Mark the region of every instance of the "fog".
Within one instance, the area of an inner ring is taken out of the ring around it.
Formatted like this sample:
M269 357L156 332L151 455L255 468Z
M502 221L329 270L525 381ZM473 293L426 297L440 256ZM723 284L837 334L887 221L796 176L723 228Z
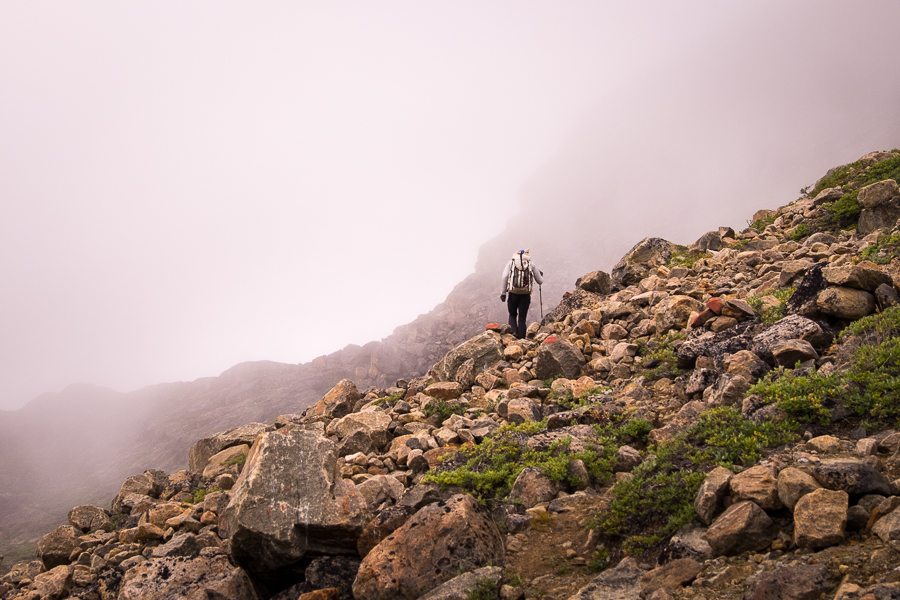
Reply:
M474 268L480 247L515 222L526 244L539 249L546 230L612 237L628 246L646 235L695 236L720 224L742 228L754 210L787 203L827 170L873 150L900 147L900 78L898 72L900 5L894 0L851 3L817 0L802 2L377 2L41 3L18 1L0 3L0 409L17 409L39 394L82 381L127 391L149 384L211 376L247 359L302 363L350 344L377 340L439 303Z

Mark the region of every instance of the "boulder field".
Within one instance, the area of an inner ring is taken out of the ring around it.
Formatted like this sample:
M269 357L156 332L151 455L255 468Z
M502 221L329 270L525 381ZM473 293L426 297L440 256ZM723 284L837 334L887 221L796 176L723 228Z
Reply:
M16 563L0 579L0 600L227 599L231 600L572 598L577 599L900 599L900 435L895 390L900 390L900 348L893 345L900 328L900 234L896 180L878 175L900 170L900 154L880 152L831 172L807 195L776 210L759 211L747 229L718 228L685 247L657 238L642 239L609 272L588 272L549 314L519 341L505 325L492 323L438 360L426 375L362 390L346 378L305 411L251 423L198 440L185 458L188 469L171 473L151 469L129 477L107 507L75 506L64 523L38 540L35 559ZM842 222L852 201L859 207L853 223Z

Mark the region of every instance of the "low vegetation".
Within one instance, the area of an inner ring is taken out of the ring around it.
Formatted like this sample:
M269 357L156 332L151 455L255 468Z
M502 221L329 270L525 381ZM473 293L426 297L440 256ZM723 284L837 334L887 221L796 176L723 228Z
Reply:
M784 317L785 306L787 302L796 290L793 286L789 288L779 288L764 295L751 296L747 298L747 302L756 312L762 322L772 324L778 321ZM768 295L778 301L778 304L768 303L764 300Z
M879 426L893 427L900 426L900 405L895 401L900 393L900 307L893 307L855 322L841 334L846 343L849 336L859 336L859 346L853 353L848 365L830 373L796 374L792 371L783 369L772 372L750 389L750 393L758 394L764 401L775 404L794 419L803 423L818 423L824 425L830 422L835 408L843 407L867 429Z
M427 418L437 414L438 422L438 427L453 415L464 415L467 408L458 402L451 402L441 399L435 399L428 403L423 412Z
M708 471L717 466L729 468L752 465L762 456L764 449L785 444L798 439L791 423L759 423L744 418L738 410L731 407L718 407L703 413L695 426L672 440L648 447L648 459L635 469L632 477L619 482L611 489L612 503L591 525L600 529L614 559L623 554L637 554L656 548L679 529L694 520L693 500ZM595 556L594 561L600 564L613 564L608 550L605 556Z
M644 366L649 369L644 375L649 379L656 379L664 375L679 376L684 372L677 367L676 342L686 339L687 335L685 331L671 331L661 338L657 339L652 339L645 344L638 345L638 355L644 359Z

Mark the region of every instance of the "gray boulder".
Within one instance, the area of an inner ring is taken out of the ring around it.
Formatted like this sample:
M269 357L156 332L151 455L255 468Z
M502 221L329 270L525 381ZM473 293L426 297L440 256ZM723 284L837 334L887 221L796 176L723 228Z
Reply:
M808 342L814 347L820 347L829 342L830 338L816 322L808 318L798 315L791 315L782 319L765 331L753 337L753 344L752 351L765 361L771 364L775 362L773 351L787 341L800 339Z
M885 477L871 466L861 461L850 459L823 459L814 467L813 476L825 487L832 490L842 490L852 495L869 494L891 495L891 487Z
M574 345L556 336L550 336L539 347L535 361L535 376L539 379L547 379L554 376L562 376L568 379L577 379L581 374L582 368L586 363L583 353Z
M474 372L480 372L486 367L490 367L502 360L502 348L495 333L487 331L464 342L445 355L432 369L435 381L455 381L458 369L467 361L472 360L471 366Z
M359 535L371 517L365 500L352 483L345 482L339 475L334 443L316 432L282 429L263 434L251 450L240 478L231 492L231 499L220 520L220 528L231 542L232 554L239 563L252 571L264 574L298 562L308 552L335 554L355 552Z

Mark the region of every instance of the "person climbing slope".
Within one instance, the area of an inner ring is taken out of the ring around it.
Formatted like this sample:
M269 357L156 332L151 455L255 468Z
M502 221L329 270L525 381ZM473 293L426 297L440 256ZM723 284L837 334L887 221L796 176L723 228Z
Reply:
M525 338L527 325L526 321L528 309L530 305L533 282L543 284L542 272L538 270L530 260L529 248L515 253L512 258L505 266L502 277L501 301L507 303L509 318L509 324L518 340Z

